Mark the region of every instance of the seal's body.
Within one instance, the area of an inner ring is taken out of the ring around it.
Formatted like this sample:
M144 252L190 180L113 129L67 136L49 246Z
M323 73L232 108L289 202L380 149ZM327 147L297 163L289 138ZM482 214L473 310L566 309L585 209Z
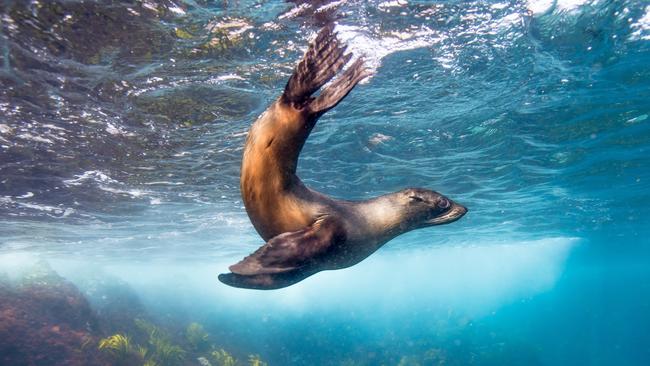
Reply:
M289 80L283 94L258 118L249 131L242 163L241 178L241 193L248 214L255 228L267 243L255 252L230 268L232 273L219 275L219 279L228 285L245 288L272 289L289 286L319 271L349 267L363 260L395 236L413 229L452 222L463 216L468 210L437 193L424 189L408 189L366 201L354 202L334 199L306 187L296 175L296 170L299 153L319 117L339 103L366 74L361 59L355 62L316 97L311 96L339 72L350 59L350 54L345 55L330 27L326 27L318 35Z

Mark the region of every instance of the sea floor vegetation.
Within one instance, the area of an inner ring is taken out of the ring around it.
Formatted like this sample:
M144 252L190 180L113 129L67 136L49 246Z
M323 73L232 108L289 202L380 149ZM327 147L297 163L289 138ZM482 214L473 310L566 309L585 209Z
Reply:
M186 325L184 331L177 331L178 325L163 327L155 323L131 291L111 285L110 296L103 295L91 301L71 282L58 275L46 262L42 261L25 270L25 274L11 280L6 274L0 274L0 365L30 365L141 366L269 366L259 354L227 350L214 340L201 324L194 322ZM89 292L99 291L97 283L92 284L86 283L84 287ZM107 311L113 307L119 308L121 312ZM105 302L110 297L113 301Z
M392 336L372 340L352 342L339 328L293 329L299 338L282 341L284 329L268 330L279 334L275 339L259 342L252 339L245 340L234 327L258 326L253 320L243 317L230 324L215 324L211 318L201 318L203 324L187 316L191 311L160 313L160 309L150 309L141 302L137 293L126 283L102 273L95 278L88 277L74 283L62 277L42 260L19 276L0 273L0 365L39 365L136 366L267 366L271 365L388 366L540 365L538 350L525 343L476 327L467 327L461 335L452 337L441 336L432 338L419 336L409 339L399 339Z

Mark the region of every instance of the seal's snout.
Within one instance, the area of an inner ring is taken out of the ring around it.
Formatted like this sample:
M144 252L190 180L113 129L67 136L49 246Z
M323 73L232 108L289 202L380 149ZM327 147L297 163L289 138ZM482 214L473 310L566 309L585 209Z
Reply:
M452 222L459 219L465 215L468 211L468 209L464 206L457 203L453 203L450 213L453 219L448 222Z
M405 205L409 207L410 212L416 223L416 227L422 227L445 224L453 222L459 219L467 213L467 208L459 204L437 192L421 188L410 188L402 191L402 197L407 200Z
M451 223L458 220L462 217L468 212L467 208L459 204L452 202L449 209L443 213L431 219L426 222L427 225L441 225Z
M459 213L460 217L459 218L465 215L468 211L468 209L466 207L459 204L455 204L458 208Z

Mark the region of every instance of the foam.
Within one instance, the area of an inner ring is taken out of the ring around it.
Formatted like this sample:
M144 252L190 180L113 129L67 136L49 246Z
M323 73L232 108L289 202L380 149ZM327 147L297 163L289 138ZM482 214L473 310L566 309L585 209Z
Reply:
M452 309L477 316L490 313L505 305L551 290L563 272L565 262L572 248L580 242L575 238L558 237L531 241L513 242L507 244L485 243L469 246L442 247L403 251L384 251L374 255L358 265L344 270L321 272L293 286L281 290L263 291L235 289L219 283L215 275L228 270L227 266L240 258L225 258L220 264L172 261L165 263L117 263L105 265L103 269L106 273L118 277L133 286L139 294L160 300L169 297L169 301L179 298L190 298L198 306L210 307L215 304L225 311L244 312L271 311L275 309L290 310L295 314L306 312L363 311L371 305L374 311L390 313L409 312L419 308L434 309ZM60 262L54 266L64 272L76 266ZM76 269L69 274L73 277L83 272ZM175 289L173 294L169 294L170 287Z

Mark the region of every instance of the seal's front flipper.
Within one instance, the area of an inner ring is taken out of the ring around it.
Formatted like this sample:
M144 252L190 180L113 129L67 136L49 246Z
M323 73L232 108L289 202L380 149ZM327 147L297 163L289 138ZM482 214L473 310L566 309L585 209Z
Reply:
M249 275L240 275L233 273L220 274L218 277L219 281L225 284L233 287L249 289L268 290L278 289L290 286L307 278L318 271L298 270L275 274Z
M246 276L276 274L298 270L313 260L321 256L338 243L345 241L345 232L338 218L327 216L317 220L311 225L299 231L284 233L271 239L256 251L238 263L229 267L234 274Z

